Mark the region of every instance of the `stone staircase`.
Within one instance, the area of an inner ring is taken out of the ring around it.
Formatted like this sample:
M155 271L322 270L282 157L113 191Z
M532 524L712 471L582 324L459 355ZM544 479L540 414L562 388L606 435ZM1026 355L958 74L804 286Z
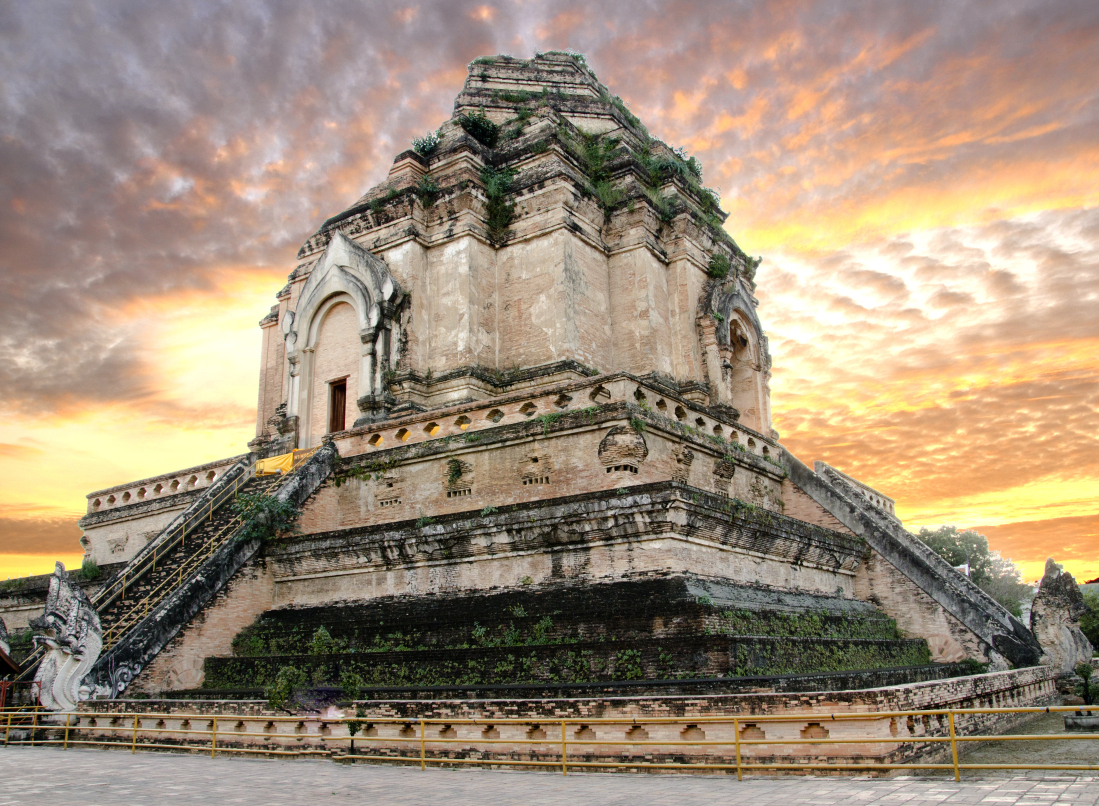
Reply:
M788 451L784 451L783 460L791 481L855 534L866 540L870 547L941 606L985 645L993 669L1032 666L1038 664L1042 651L1037 640L1026 625L906 530L896 518L871 505L841 473L822 464L818 473L810 469Z
M103 652L82 683L97 698L118 696L127 686L263 546L260 538L242 539L241 534L246 524L233 512L232 502L242 494L265 494L300 507L328 476L339 456L333 444L328 443L286 475L256 477L250 463L242 463L230 471L148 545L95 597L92 604L98 609L103 635Z
M233 513L232 501L239 495L272 495L285 479L279 475L267 476L253 476L240 484L230 496L204 518L194 529L161 553L154 553L139 574L133 573L126 579L126 583L118 582L117 594L97 602L105 650L109 649L187 578L212 555L215 550L241 526L241 519ZM120 575L120 579L126 576L127 568Z

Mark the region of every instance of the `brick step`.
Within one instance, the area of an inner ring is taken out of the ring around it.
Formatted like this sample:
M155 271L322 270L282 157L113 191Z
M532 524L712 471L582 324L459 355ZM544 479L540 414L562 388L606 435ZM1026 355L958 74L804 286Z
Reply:
M436 648L329 654L302 654L247 657L207 657L204 662L205 684L214 688L246 688L270 685L283 667L294 667L312 682L339 685L355 675L367 686L387 687L521 684L531 682L583 682L688 679L823 673L924 666L931 664L927 643L918 639L848 639L797 637L692 635L603 642L517 644L505 646ZM310 646L304 642L297 648L308 653Z
M229 505L225 504L217 510L194 532L188 535L185 542L157 560L156 569L147 573L127 587L125 596L114 602L99 614L101 626L107 629L127 618L137 609L142 608L146 596L174 577L178 580L179 569L202 557L208 549L203 545L212 537L221 533L230 525L234 517ZM280 476L251 479L240 491L245 494L268 494L281 480Z

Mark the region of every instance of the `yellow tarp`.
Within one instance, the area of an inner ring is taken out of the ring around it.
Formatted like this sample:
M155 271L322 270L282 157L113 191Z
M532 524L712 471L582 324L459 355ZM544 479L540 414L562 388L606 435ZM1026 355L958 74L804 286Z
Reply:
M284 474L290 472L293 466L294 452L261 460L256 463L256 475L262 475Z

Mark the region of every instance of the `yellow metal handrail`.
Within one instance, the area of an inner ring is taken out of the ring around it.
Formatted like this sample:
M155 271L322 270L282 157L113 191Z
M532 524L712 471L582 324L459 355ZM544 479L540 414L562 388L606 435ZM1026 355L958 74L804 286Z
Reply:
M218 547L226 542L244 521L235 515L217 534L210 537L204 544L205 549L194 553L182 563L176 574L167 577L156 587L134 602L132 607L103 633L103 650L109 649L130 629L148 615L150 611L162 601L184 581L188 576L208 559ZM294 451L294 464L291 471L275 484L276 489L284 483L286 478L295 471L316 452L316 448L305 451ZM239 492L254 476L255 464L238 478L229 489L234 498L239 497ZM228 501L229 496L225 495L217 504L211 503L202 520L212 516L214 511ZM157 556L163 556L177 544L164 542L159 555L155 552L151 555L153 571ZM186 533L181 531L181 540L185 540ZM304 454L299 458L298 453Z
M199 551L189 557L178 569L178 573L167 577L155 588L147 592L142 598L134 600L132 607L103 633L103 649L109 649L128 630L147 615L151 609L157 605L181 584L186 577L200 566L213 554L214 550L227 540L243 521L238 517L234 517L226 526L204 543L209 549Z
M286 716L145 712L68 712L46 716L40 709L0 710L0 724L5 725L5 744L116 746L147 749L208 750L213 758L218 753L253 753L290 756L319 755L375 761L419 763L422 770L429 764L559 767L564 775L570 768L705 770L736 771L738 780L752 770L840 771L935 770L952 772L957 782L962 770L1099 770L1099 764L972 764L959 762L959 742L1083 740L1099 741L1099 734L958 734L954 728L956 718L984 714L1034 714L1078 711L1080 706L1043 707L944 709L848 713L808 713L777 715L742 714L726 716L591 718L445 718L365 716L328 718L317 715ZM845 763L753 762L744 760L742 750L745 746L836 745L849 744L950 744L951 763ZM856 736L785 739L744 739L742 726L787 722L824 724L855 720L882 722L900 717L946 718L950 728L948 735L900 736ZM318 729L335 725L375 726L388 724L404 726L399 735L361 738L409 746L411 755L337 754L326 744L355 743L355 735L256 732L218 729L218 721L224 722L317 723ZM631 727L671 725L688 727L715 724L732 725L733 738L721 740L620 740L569 738L569 726L627 725ZM735 752L735 763L568 760L569 745L585 747L610 746L632 749L658 747L706 750L724 747ZM544 738L456 738L427 735L427 726L485 725L495 728L553 726L562 728L559 741L543 730ZM447 745L459 744L475 751L485 745L540 746L550 748L543 758L459 758L428 754L428 746L443 754ZM326 746L303 749L225 746L226 737L265 739L316 739ZM199 744L169 744L141 739L141 732L169 737L203 737ZM74 731L111 732L114 738L72 739ZM178 720L179 728L145 726L142 720ZM12 729L30 730L30 738L11 738ZM109 727L82 723L92 720L112 719ZM192 719L209 723L206 728L189 728Z
M180 544L185 545L187 533L206 520L218 509L231 498L236 498L241 488L254 477L254 464L244 470L241 475L216 493L199 509L173 529L174 534L170 534L134 566L124 569L121 575L98 592L92 599L92 603L101 611L119 597L124 597L127 584L131 584L146 573L155 570L157 560Z

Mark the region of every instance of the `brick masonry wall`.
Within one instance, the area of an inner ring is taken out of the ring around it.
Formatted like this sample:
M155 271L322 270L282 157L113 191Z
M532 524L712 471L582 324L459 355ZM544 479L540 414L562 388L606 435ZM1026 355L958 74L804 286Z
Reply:
M955 618L918 586L874 551L855 576L855 595L862 600L874 603L895 619L903 634L924 637L927 641L934 661L946 663L959 661L968 658L987 659L987 648L974 633Z
M439 436L451 440L428 454L378 454L364 444L341 445L341 453L371 469L387 463L383 471L375 469L367 480L351 479L337 488L333 478L312 498L301 520L302 533L308 534L422 517L505 506L524 501L552 499L599 490L609 490L676 478L705 491L715 491L716 450L696 447L685 478L680 461L681 441L654 428L648 429L643 438L648 454L643 460L631 461L638 473L614 469L613 457L599 453L605 436L612 427L629 428L628 419L604 415L577 419L573 428L547 427L519 412L526 400L499 406L505 424L514 424L507 432L493 433L464 432L445 418L438 418ZM730 494L770 511L783 512L783 486L775 479L746 464L736 467ZM448 462L455 457L468 467L459 482L450 483ZM381 448L401 447L392 435L387 434ZM523 484L531 476L548 477L548 484ZM546 401L536 411L555 414ZM455 490L467 490L469 494L455 495Z
M203 662L207 656L231 654L232 638L258 616L273 605L273 581L265 560L257 558L245 565L217 595L156 657L131 683L129 691L155 694L162 691L197 687L203 684Z
M532 582L605 579L646 572L683 572L732 581L771 585L777 588L853 596L853 574L865 550L862 544L777 515L738 515L729 500L665 483L558 499L552 502L521 504L493 513L455 513L445 522L418 525L414 522L338 529L317 535L306 534L270 547L276 582L276 602L306 605L344 599L518 586L526 576ZM337 497L328 495L327 506L335 510ZM666 495L680 502L669 506Z
M732 723L705 723L705 717L739 717L742 739L852 738L875 737L887 742L828 745L742 746L742 758L758 761L803 761L821 757L837 762L939 760L949 753L949 745L918 743L921 736L947 736L946 717L881 717L881 712L951 708L1044 706L1058 702L1052 672L1047 666L858 691L518 700L514 699L422 701L418 700L373 701L360 704L359 752L419 756L419 718L444 721L425 726L429 753L459 752L465 758L475 746L481 758L559 758L560 720L572 720L567 726L570 759L703 761L732 759L735 737ZM209 730L216 715L221 730L249 731L262 735L235 741L255 747L294 749L337 749L346 753L348 728L334 720L356 715L351 707L331 707L286 718L285 713L267 710L263 702L165 700L84 702L83 728L95 721L95 731L104 736L130 737L130 722L110 715L137 710L152 715L139 722L139 741L172 741L174 737L156 732L182 727ZM959 735L1004 732L1020 721L1019 715L958 716L956 724ZM627 749L584 742L624 739L638 741L721 741L726 745L699 749L655 745ZM546 738L545 746L507 744L508 739ZM763 715L791 717L789 723L751 719ZM438 738L459 738L467 741L445 746L431 741ZM831 720L830 714L865 714L851 719ZM478 739L503 739L502 743L478 746ZM444 720L481 720L479 724L451 724ZM646 720L670 718L679 720L669 725ZM598 723L598 719L621 719L619 724ZM916 739L915 743L903 744L889 740ZM532 720L558 720L540 726Z
M782 483L782 499L784 503L783 513L790 517L846 534L854 534L830 513L801 490L788 479L784 479Z

